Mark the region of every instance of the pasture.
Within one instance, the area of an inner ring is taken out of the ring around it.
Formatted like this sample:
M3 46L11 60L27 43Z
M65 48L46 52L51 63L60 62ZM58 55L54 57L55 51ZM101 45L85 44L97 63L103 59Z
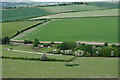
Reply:
M22 60L6 59L2 59L2 71L3 77L21 77L28 78L26 77L32 78L36 77L47 78L45 77L50 78L85 78L83 77L88 78L117 78L118 76L118 59L116 58L112 58L92 57L94 58L90 57L79 57L72 61L74 63L78 63L79 65L80 66L68 67L64 65L68 62L52 62L44 61L46 62L40 61L34 61Z
M57 14L45 16L41 17L31 18L28 20L42 19L57 19L61 18L59 19L68 18L73 18L86 17L95 17L108 16L118 16L118 9L109 9L107 10L103 10L89 11L77 12L65 13Z
M2 35L3 37L7 36L11 36L15 34L16 33L18 32L16 31L20 31L27 28L32 26L38 23L43 22L41 21L22 21L20 22L8 22L0 23L1 26L2 24Z
M56 6L48 7L44 7L45 9L51 12L56 13L66 12L79 11L87 11L96 10L107 9L104 7L99 7L91 5L70 5L68 6Z
M39 16L42 16L47 15L52 13L46 11L39 8L33 8L35 7L31 8L27 8L15 9L2 10L2 21L9 21L18 20L22 20L27 18Z
M50 22L47 24L40 26L42 25L37 26L36 29L33 30L26 33L23 33L22 36L20 34L19 37L16 38L19 40L26 40L24 39L33 40L36 38L37 38L41 41L64 41L68 40L81 41L85 41L106 42L106 41L110 43L117 43L118 37L118 18L116 17L96 17L92 18L82 18L70 19L66 19L54 20Z

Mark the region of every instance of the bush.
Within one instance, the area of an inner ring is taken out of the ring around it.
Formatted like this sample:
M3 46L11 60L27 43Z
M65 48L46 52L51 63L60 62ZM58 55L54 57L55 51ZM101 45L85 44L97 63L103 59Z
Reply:
M120 56L120 45L118 45L118 47L117 52L119 58Z
M72 55L72 53L73 55L72 50L65 50L63 54L70 55Z
M105 41L104 46L108 46L108 43L106 42Z
M75 48L74 51L81 50L83 50L84 46L80 44L80 45Z
M111 49L108 47L103 47L101 55L103 57L110 57L111 55Z
M77 57L82 57L84 54L84 52L80 50L76 51L75 51L73 55Z
M51 44L55 44L52 40L51 43Z
M85 45L83 49L83 51L87 52L92 53L92 45Z
M34 43L32 41L28 40L24 40L23 43L25 44L29 44Z
M40 58L41 61L45 61L47 58L47 53L46 55L45 53L41 55Z
M55 49L51 52L58 54L57 53L59 54L60 53L60 49Z
M71 50L72 49L73 50L77 45L75 41L64 41L60 46L59 48L63 50Z
M87 51L84 55L84 57L91 57L91 54L88 52Z
M66 63L65 66L79 66L79 64L75 63Z

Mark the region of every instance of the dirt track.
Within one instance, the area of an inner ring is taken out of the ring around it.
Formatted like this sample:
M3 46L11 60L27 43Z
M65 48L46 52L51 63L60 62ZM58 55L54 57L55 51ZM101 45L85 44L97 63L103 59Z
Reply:
M93 42L81 41L75 41L78 43L82 43L94 45L104 45L104 43L97 42ZM40 41L40 43L51 43L51 41ZM23 40L15 40L11 39L11 41L20 42L18 41L23 42ZM62 42L57 41L53 42L56 43L61 44ZM109 45L115 44L118 45L118 43L109 43ZM21 42L21 44L22 44L22 43Z
M10 51L21 52L26 53L39 54L45 54L43 53L36 52L24 51L18 50L14 50L6 49ZM46 53L48 55L59 55L60 56L62 54L58 54Z

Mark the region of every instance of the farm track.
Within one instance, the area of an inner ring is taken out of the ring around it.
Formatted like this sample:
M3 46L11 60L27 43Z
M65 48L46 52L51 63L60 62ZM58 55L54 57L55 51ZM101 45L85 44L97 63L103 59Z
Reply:
M39 54L45 54L43 53L36 52L24 51L18 50L14 50L6 49L10 51L21 52L26 53ZM61 54L58 54L46 53L48 55L56 55L61 56Z
M83 43L93 45L104 45L104 43L100 42L102 43L98 42L93 42L81 41L75 41L78 43ZM16 40L12 39L9 41L15 41L11 43L15 44L24 45L26 45L23 43L16 43L19 42L23 42L25 40ZM51 43L51 41L40 41L40 43ZM60 44L64 42L60 41L62 42L59 41L56 41L53 43L57 43ZM119 43L109 43L109 45L116 44L114 45L119 45ZM28 45L33 45L31 44L26 44Z

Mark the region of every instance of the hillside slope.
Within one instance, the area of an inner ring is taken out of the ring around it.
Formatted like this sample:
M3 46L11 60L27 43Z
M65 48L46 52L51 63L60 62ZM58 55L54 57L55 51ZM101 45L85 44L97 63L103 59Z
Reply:
M51 14L50 12L43 10L39 8L23 8L21 9L14 9L2 10L2 21L8 21L17 20L21 20L27 18L38 16L42 16L46 15Z

